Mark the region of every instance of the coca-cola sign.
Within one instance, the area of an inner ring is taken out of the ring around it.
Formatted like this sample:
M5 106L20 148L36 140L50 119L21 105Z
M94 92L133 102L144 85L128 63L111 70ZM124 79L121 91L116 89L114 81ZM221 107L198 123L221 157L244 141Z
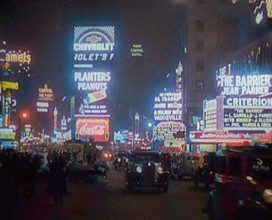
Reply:
M105 118L99 119L101 118L79 118L81 119L77 119L76 126L76 131L77 135L81 138L88 138L93 137L96 143L97 142L108 142L109 140L109 120L108 118L104 119Z

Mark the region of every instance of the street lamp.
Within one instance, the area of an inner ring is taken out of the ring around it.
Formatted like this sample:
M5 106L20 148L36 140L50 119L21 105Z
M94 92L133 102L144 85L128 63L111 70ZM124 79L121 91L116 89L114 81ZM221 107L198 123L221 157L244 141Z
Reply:
M25 120L28 119L29 115L28 112L24 111L22 111L19 115L19 123L18 128L19 136L18 134L19 138L18 142L19 144L18 149L20 153L21 147L21 120Z

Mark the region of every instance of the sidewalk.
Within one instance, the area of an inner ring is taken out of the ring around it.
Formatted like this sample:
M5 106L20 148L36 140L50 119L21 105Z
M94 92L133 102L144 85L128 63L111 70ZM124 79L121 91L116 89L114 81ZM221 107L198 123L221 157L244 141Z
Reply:
M38 195L35 195L29 203L24 202L21 204L21 208L23 211L23 215L22 220L68 220L89 219L88 216L95 216L96 214L103 205L101 204L104 193L103 189L106 183L102 178L97 185L83 184L76 184L68 183L68 195L64 197L62 205L55 205L53 197L48 194L44 188L40 191Z

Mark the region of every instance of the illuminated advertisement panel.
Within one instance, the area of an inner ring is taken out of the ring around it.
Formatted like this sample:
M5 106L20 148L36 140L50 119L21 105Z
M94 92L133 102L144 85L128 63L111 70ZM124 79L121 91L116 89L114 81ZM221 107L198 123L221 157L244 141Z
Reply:
M215 98L214 100L207 101L209 100L204 100L203 105L203 112L204 126L204 130L207 131L216 131L217 129L217 102Z
M49 102L50 102L54 101L54 97L53 90L50 88L49 88L47 84L46 85L45 83L43 88L39 88L38 97L38 102L37 100L36 105L37 109L36 107L37 112L43 113L47 113L49 109Z
M229 131L267 131L271 130L272 126L272 97L271 99L272 74L257 74L239 75L235 75L231 73L231 65L229 65L220 69L220 73L217 77L217 86L219 94L224 97L223 112L224 130Z
M80 138L88 138L93 137L95 142L108 142L109 140L109 118L78 118L76 121L76 133L79 137Z
M52 89L48 88L48 86L46 83L43 88L39 88L38 100L41 101L54 101L54 97Z
M162 121L181 121L182 119L182 93L180 92L169 92L165 93L161 93L157 96L155 97L154 104L154 120L158 123Z
M160 141L164 141L164 146L167 147L181 147L184 143L185 145L185 141L186 133L185 135L186 129L185 125L181 122L176 122L170 121L172 122L160 122L156 127L155 125L154 132L155 138L159 140Z
M88 27L74 27L74 42L73 46L74 54L74 81L76 84L77 91L82 98L81 99L77 98L75 105L75 111L76 115L86 116L109 115L108 100L108 87L111 80L111 75L109 63L114 58L115 32L114 26L92 26Z
M115 30L113 26L92 26L88 27L74 27L74 43L73 47L74 53L74 68L83 68L87 67L88 68L92 67L92 63L96 61L107 61L112 60L114 56L115 34Z

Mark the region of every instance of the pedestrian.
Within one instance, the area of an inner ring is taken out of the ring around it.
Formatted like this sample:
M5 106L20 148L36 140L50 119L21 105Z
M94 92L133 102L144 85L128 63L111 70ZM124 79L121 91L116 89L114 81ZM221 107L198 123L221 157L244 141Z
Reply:
M56 153L53 161L49 166L49 178L48 187L49 193L51 193L53 195L55 203L59 205L62 204L63 198L63 196L67 194L67 176L65 163L58 153Z

